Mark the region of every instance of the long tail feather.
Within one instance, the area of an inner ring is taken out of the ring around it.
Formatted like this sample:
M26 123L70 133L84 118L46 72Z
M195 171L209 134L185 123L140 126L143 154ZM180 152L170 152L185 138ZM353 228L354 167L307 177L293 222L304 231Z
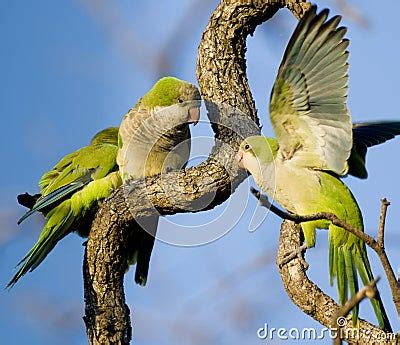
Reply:
M154 245L157 228L159 217L155 215L155 217L146 218L140 222L143 229L141 229L141 238L137 258L135 276L135 282L142 286L146 285L151 255Z
M355 295L358 290L358 280L356 268L351 252L347 249L343 249L344 254L347 280L351 296ZM353 324L357 324L358 321L359 307L357 303L353 309L353 313L352 316Z
M379 326L387 332L392 332L392 328L391 326L378 290L377 290L374 298L370 299L373 308L375 313L378 320ZM355 255L355 261L359 274L364 285L368 284L374 279L366 253L362 253L361 258Z
M348 298L348 293L347 295L348 289L347 284L348 282L346 269L345 264L345 260L344 249L343 247L335 248L336 252L337 250L337 282L339 297L340 304L344 305Z
M351 247L346 244L339 245L335 245L335 240L332 238L334 230L343 232L344 230L332 225L330 226L329 251L329 260L330 278L331 284L336 276L340 305L346 303L349 291L351 296L355 295L359 288L358 281L358 274L364 285L368 284L374 279L366 252L365 244L356 238L353 242L349 239L355 235L343 233L349 236L347 241L352 242ZM381 328L388 332L393 332L378 291L375 298L371 299L371 303ZM352 311L353 326L357 326L358 318L359 309L357 304Z
M37 242L34 246L16 266L21 266L19 269L7 285L7 288L11 288L16 284L19 279L29 271L33 271L46 257L59 241L69 233L68 229L71 225L73 221L73 217L68 201L64 206L64 216L62 216L60 208L58 208L56 215L57 219L50 217Z

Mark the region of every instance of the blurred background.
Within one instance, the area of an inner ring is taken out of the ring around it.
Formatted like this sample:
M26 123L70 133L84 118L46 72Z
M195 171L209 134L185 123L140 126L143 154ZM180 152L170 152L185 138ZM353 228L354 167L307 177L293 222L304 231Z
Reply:
M15 202L17 193L38 191L37 182L41 175L65 155L85 145L97 131L109 126L117 126L125 113L161 76L172 75L196 83L195 73L197 49L202 32L218 0L157 1L130 1L84 0L62 1L39 0L3 2L0 15L1 59L0 113L2 121L1 154L4 159L0 173L0 285L4 287L12 276L14 266L33 245L43 227L43 217L36 215L17 228L16 222L25 210ZM295 307L283 289L275 262L281 220L270 213L255 232L249 232L249 225L255 211L260 212L255 199L249 198L246 207L239 210L241 217L226 235L207 245L185 248L157 242L153 254L148 284L144 289L133 283L133 269L125 275L125 291L132 318L134 339L137 344L242 344L283 343L279 338L259 340L255 332L266 323L271 327L315 327L317 331L323 327ZM84 313L82 274L83 240L73 233L65 238L35 271L27 275L11 290L0 289L0 333L5 344L83 344L87 341L82 317ZM400 119L399 92L400 68L399 25L400 1L387 0L384 9L378 1L354 0L325 0L317 3L343 16L350 40L350 88L349 103L354 121ZM400 267L400 191L398 178L400 143L398 139L369 150L368 159L369 180L346 179L364 214L366 231L375 236L379 218L380 198L385 197L392 202L387 218L386 243L388 255L397 274ZM283 9L270 21L257 29L254 36L248 39L248 75L265 134L272 134L268 117L269 95L282 54L296 23L289 11ZM327 233L320 231L317 238L317 246L306 254L310 265L309 276L336 299L336 290L330 287L328 278ZM209 222L230 208L225 203L214 210L194 215L179 215L167 219L180 224L193 224ZM399 331L399 324L386 279L382 279L379 286L394 329ZM375 322L370 303L363 302L360 316ZM244 184L232 197L232 201L248 198L248 184ZM384 276L375 253L369 252L375 274ZM203 125L193 131L193 136L210 135L210 129Z

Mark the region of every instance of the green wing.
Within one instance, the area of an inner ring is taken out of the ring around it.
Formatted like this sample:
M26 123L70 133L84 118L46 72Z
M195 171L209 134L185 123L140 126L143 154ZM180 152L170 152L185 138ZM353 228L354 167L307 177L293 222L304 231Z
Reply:
M346 28L338 27L341 17L336 16L327 21L328 11L324 10L316 15L316 7L312 7L298 25L287 47L272 91L270 103L270 117L280 148L280 154L283 159L290 159L299 166L323 170L329 170L341 175L347 173L347 163L352 147L352 127L351 118L347 108L348 74L348 54L347 49L349 42L343 38L346 32Z
M46 209L51 206L63 199L69 196L76 191L80 189L87 184L93 180L91 176L92 170L88 170L88 172L81 177L70 183L64 186L58 188L52 192L47 195L40 197L29 211L24 214L17 222L18 225L31 215L36 212L45 212Z
M53 207L63 200L95 179L103 177L112 171L117 170L115 149L117 148L118 134L118 127L112 127L101 131L92 138L90 146L82 148L66 156L50 171L45 173L40 180L39 184L41 188L41 195L31 209L27 212L18 220L18 224L37 211L46 212L52 205Z
M117 127L109 127L97 133L91 140L90 145L93 146L99 145L108 144L115 146L118 146L118 134L119 128Z
M35 211L45 211L47 221L41 233L37 242L34 246L19 263L20 268L9 283L8 287L12 286L26 273L35 269L62 238L72 231L72 227L77 224L89 212L121 184L116 158L118 148L117 143L118 129L107 129L97 134L112 133L115 140L111 142L107 139L103 141L93 139L91 145L83 148L65 157L49 172L45 174L41 180L42 192L42 197L37 201L28 215ZM25 219L27 215L20 219ZM107 134L104 138L108 138Z
M365 165L367 149L372 146L378 145L396 137L394 136L400 135L400 121L383 121L379 122L353 123L353 146L350 157L348 161L349 169L348 174L364 179L368 177L368 174Z
M49 172L44 174L39 183L42 189L41 192L43 196L47 195L62 187L81 180L89 173L93 179L104 177L109 172L116 168L116 158L112 153L117 148L118 134L118 128L112 127L101 131L92 138L90 145L68 155L64 158ZM87 181L86 184L91 181Z

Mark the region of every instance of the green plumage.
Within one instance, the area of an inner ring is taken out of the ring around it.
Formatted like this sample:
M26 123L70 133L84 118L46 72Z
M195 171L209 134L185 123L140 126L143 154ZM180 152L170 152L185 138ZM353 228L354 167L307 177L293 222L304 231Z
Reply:
M139 100L139 104L140 104L147 108L153 108L157 106L163 107L172 105L178 103L179 100L182 94L181 89L182 89L183 81L179 79L172 77L165 77L160 79L148 93Z
M365 243L360 239L347 231L328 222L315 221L301 224L308 248L315 246L315 230L318 228L329 228L329 263L330 281L332 285L335 277L337 280L337 285L339 297L339 302L343 304L353 295L358 291L358 284L357 271L365 285L374 279L367 255ZM364 230L362 215L357 203L351 192L341 180L328 173L322 172L318 173L320 189L314 189L308 192L314 194L308 200L304 200L301 209L301 214L312 214L320 212L330 212L334 214L339 218L349 224L359 229ZM378 319L379 324L389 330L390 324L384 309L379 293L371 302ZM355 325L358 318L358 305L353 311L353 319Z

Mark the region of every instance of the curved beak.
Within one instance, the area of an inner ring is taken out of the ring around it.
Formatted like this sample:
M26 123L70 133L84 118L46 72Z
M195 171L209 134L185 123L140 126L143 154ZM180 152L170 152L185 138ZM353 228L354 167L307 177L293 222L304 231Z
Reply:
M189 108L188 113L188 122L194 124L192 125L196 125L198 122L200 118L200 107L196 105L196 106Z
M240 148L238 152L239 153L237 153L235 158L236 158L237 163L239 167L244 169L245 168L243 164L243 152Z

